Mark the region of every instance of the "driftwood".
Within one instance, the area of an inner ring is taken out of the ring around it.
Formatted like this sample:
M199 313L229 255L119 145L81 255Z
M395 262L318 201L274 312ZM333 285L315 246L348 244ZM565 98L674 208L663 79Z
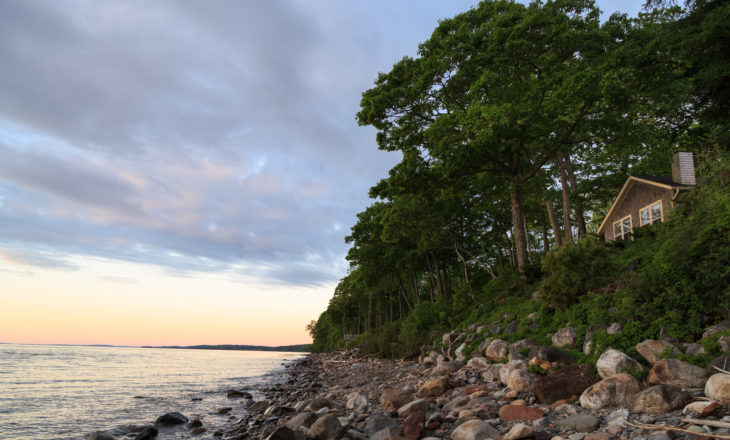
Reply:
M730 440L730 435L721 435L705 433L699 433L678 427L655 425L649 425L637 423L633 423L622 417L622 421L627 425L636 428L648 430L658 430L679 432L691 434L702 437L709 437L724 440ZM730 424L721 422L693 419L681 419L682 422L718 427L730 428Z

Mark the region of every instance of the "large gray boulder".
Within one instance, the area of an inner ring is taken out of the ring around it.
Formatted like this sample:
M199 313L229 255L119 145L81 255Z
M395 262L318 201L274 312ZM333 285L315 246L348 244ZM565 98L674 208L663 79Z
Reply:
M469 360L466 366L472 370L481 371L487 368L489 364L488 363L487 359L483 357L474 357Z
M513 371L520 369L527 369L529 363L525 360L519 359L521 360L516 360L510 361L505 364L501 367L499 372L500 380L503 384L507 385L509 378Z
M603 380L593 385L584 391L580 398L580 404L585 408L591 410L626 406L630 406L632 397L642 389L642 385L640 381L631 375L625 374L618 374Z
M711 376L707 381L705 385L705 395L710 398L726 405L730 404L730 375L728 374L719 373Z
M489 361L499 362L507 358L508 352L509 342L499 339L495 339L490 343L485 352L485 356Z
M309 429L307 435L308 438L314 440L338 440L343 432L342 426L338 418L332 415L328 414L321 417L314 422Z
M485 421L479 420L472 420L463 423L454 430L451 435L451 440L481 440L489 438L496 439L501 433Z
M691 398L689 394L684 392L678 388L666 385L656 385L639 392L633 398L633 411L638 413L653 414L662 414L682 408Z
M647 384L652 385L659 385L661 384L673 386L679 388L700 388L704 386L709 376L708 371L701 367L693 365L677 359L662 359L655 363L646 380Z
M552 337L551 340L553 345L558 348L567 347L571 347L575 346L577 337L577 333L575 328L571 327L560 328Z
M666 351L670 351L675 355L679 355L681 352L677 347L666 341L650 340L646 340L636 345L637 352L643 356L649 363L653 365L661 359L661 355Z
M622 352L614 349L609 349L600 356L596 364L599 375L602 379L606 379L617 374L624 373L629 373L646 370L646 368L635 360Z

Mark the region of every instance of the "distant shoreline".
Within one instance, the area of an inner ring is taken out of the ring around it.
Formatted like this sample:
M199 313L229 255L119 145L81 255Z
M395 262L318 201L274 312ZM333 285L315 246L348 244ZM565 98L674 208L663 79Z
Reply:
M304 344L272 347L268 346L240 345L225 344L223 345L205 345L183 346L143 346L140 348L152 348L175 349L189 349L212 350L225 350L258 351L268 351L291 352L301 352L303 353L311 351L311 344Z

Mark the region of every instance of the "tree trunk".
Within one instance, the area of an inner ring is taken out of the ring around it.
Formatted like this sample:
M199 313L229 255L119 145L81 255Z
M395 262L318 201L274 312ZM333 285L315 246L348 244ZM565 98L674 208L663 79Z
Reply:
M511 267L515 267L516 266L516 262L515 257L513 241L510 235L505 230L505 235L507 244L509 247L508 246L507 251L509 258Z
M528 262L527 242L525 234L524 213L523 203L520 184L514 181L511 184L510 194L511 198L512 216L518 269L522 271Z
M420 302L420 294L418 284L417 276L414 270L412 270L412 275L414 291L414 306Z
M566 172L559 155L558 157L558 167L561 184L562 201L564 229L563 228L565 242L570 242L573 240L572 233L572 229L570 215L570 197L569 195L570 191L567 180Z
M461 253L460 254L459 247L455 244L454 243L454 248L458 256L462 262L463 270L463 272L464 286L468 285L469 281L468 276L468 271L467 262Z
M409 311L413 309L407 297L407 293L399 273L397 269L394 269L394 271L398 284L399 289L402 297L408 307Z
M367 327L366 331L370 331L371 330L372 320L372 288L368 288L368 314Z
M443 284L443 279L441 276L441 274L438 263L438 259L434 256L433 258L434 262L434 271L437 277L437 281L438 281L437 285L439 289L442 296L442 297L446 297L445 288Z
M541 223L542 227L543 241L544 252L546 253L550 250L550 246L548 234L548 229L543 217Z
M578 191L577 183L577 179L573 170L572 163L569 155L563 156L563 161L573 197L573 204L577 225L579 238L585 237L586 233L586 226L581 197Z
M430 297L431 302L434 302L434 285L435 285L433 272L428 255L427 253L425 256L429 275L429 279Z

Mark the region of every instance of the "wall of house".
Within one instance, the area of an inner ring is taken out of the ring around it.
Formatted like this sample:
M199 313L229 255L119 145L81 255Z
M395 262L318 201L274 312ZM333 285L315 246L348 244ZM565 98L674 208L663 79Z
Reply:
M632 231L640 226L640 210L654 202L661 199L663 202L663 211L664 219L671 208L671 201L674 191L641 182L634 182L620 206L617 207L607 222L604 236L607 241L614 241L614 234L613 223L631 214L632 224Z

